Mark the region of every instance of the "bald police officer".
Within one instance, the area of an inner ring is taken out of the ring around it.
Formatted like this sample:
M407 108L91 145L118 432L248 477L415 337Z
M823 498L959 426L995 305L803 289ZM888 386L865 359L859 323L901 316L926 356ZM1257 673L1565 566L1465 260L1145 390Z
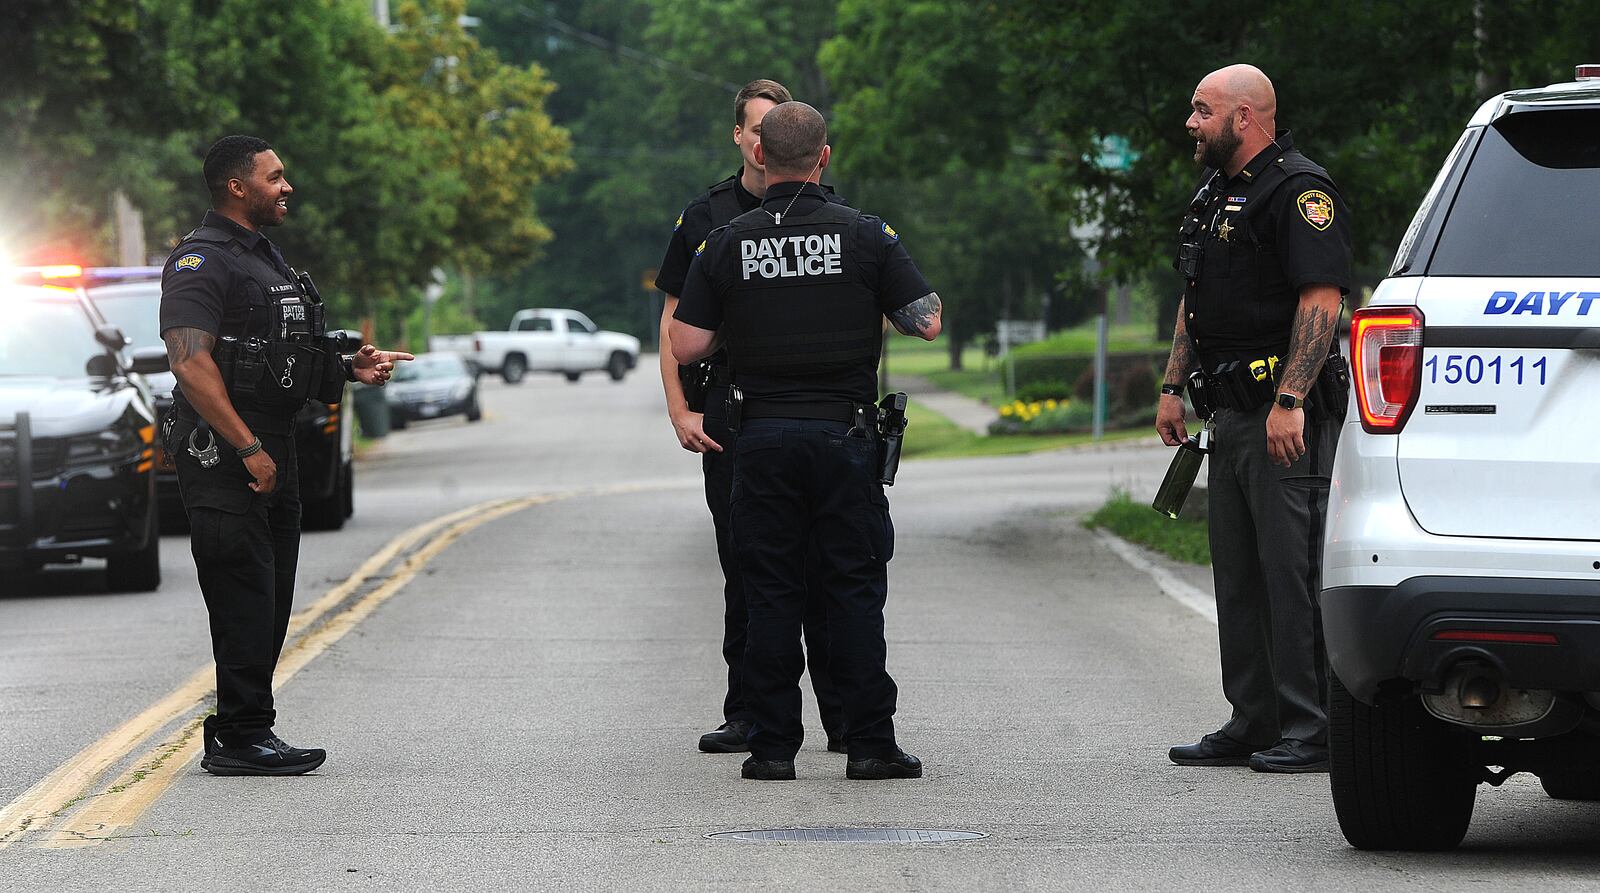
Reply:
M1216 410L1208 474L1208 516L1217 605L1223 688L1233 714L1219 730L1169 751L1170 760L1181 765L1247 765L1256 771L1286 773L1328 770L1323 647L1317 604L1327 491L1345 393L1334 336L1343 297L1351 285L1349 214L1328 172L1296 150L1288 132L1276 130L1276 97L1270 80L1253 66L1236 65L1211 73L1196 87L1187 126L1195 142L1195 159L1208 168L1186 221L1178 265L1186 280L1156 425L1166 444L1177 445L1187 437L1180 387L1194 370L1204 371Z
M771 108L792 98L786 87L771 79L757 79L746 84L735 97L733 139L743 158L742 168L689 203L676 221L654 285L666 295L660 324L661 372L669 416L682 448L702 454L705 495L714 523L719 561L723 576L724 614L723 655L728 671L721 726L700 736L698 748L705 753L748 752L749 714L743 680L743 664L748 622L743 582L733 551L729 504L733 473L732 440L725 417L728 377L727 357L720 351L705 359L708 370L681 369L673 357L670 324L697 248L713 230L760 206L766 187L765 169L755 156L763 118ZM821 600L816 599L805 615L804 631L810 675L830 751L845 752L842 706L829 674L826 623ZM680 377L683 373L705 375L701 405L690 406ZM829 201L843 201L829 192Z
M882 319L886 316L900 332L931 340L939 334L941 304L887 223L827 200L818 180L831 155L823 117L805 103L786 102L767 112L756 154L767 170L763 204L710 236L697 253L670 329L678 362L694 362L725 343L738 401L731 516L736 556L744 581L750 619L743 674L753 723L742 777L761 780L794 779L794 759L803 739L798 681L801 673L800 628L807 601L806 556L814 549L819 563L811 597L826 598L832 673L843 700L848 737L847 776L854 779L920 778L923 764L897 746L893 726L897 690L885 667L884 607L894 534L879 474L875 422Z

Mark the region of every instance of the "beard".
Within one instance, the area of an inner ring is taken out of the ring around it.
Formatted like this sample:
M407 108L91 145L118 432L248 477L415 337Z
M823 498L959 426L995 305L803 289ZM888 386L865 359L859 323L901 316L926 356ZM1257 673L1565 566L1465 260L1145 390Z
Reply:
M1242 136L1234 130L1230 120L1222 131L1213 138L1204 141L1197 159L1202 166L1221 170L1226 166L1242 143Z
M276 203L281 196L275 192L252 197L246 213L251 223L257 227L269 227L281 225L283 221L283 209L279 208Z

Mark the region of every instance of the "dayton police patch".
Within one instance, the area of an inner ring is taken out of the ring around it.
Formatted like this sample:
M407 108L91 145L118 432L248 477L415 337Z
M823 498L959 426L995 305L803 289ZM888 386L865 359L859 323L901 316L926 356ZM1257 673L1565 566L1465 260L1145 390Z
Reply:
M206 259L203 255L191 253L180 257L174 264L174 270L196 270L200 268Z
M1325 192L1318 190L1310 190L1303 193L1296 199L1296 203L1303 218L1317 231L1324 231L1330 226L1334 216L1334 205L1331 199Z
M898 240L898 233L886 222L882 222L882 231L892 239Z

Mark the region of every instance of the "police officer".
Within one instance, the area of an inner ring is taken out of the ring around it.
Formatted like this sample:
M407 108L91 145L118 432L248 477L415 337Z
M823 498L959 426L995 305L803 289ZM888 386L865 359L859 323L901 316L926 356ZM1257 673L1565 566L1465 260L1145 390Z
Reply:
M1296 150L1288 132L1275 130L1276 98L1270 80L1254 66L1234 65L1209 74L1196 88L1187 127L1195 142L1195 159L1208 169L1185 221L1178 265L1187 282L1158 409L1157 430L1169 446L1186 439L1181 385L1200 369L1215 410L1208 476L1208 519L1218 614L1223 690L1234 711L1227 723L1195 744L1171 747L1169 758L1180 765L1247 765L1259 772L1325 772L1328 764L1323 647L1318 606L1323 519L1347 376L1333 340L1351 277L1349 215L1329 174Z
M168 453L175 458L200 586L208 608L217 676L217 710L205 720L203 768L216 775L295 775L313 770L325 760L324 750L293 747L275 735L272 679L289 621L301 529L292 417L309 398L337 403L347 380L382 386L398 360L411 360L411 354L380 351L367 344L349 358L337 353L324 336L320 299L301 282L260 229L283 224L292 190L278 156L264 139L235 135L218 140L205 156L203 173L214 207L173 252L163 271L160 325L177 386L163 434Z
M765 189L765 172L753 154L760 138L762 117L774 106L792 99L788 90L775 80L759 79L746 84L735 97L733 140L743 157L743 167L692 201L678 218L654 283L666 296L660 327L661 374L670 418L682 448L701 454L707 504L713 517L719 559L724 579L724 633L722 651L728 670L728 687L723 707L724 721L717 729L701 736L698 747L703 752L741 752L749 750L746 740L750 725L742 680L747 622L744 587L730 541L729 500L733 474L732 443L724 415L728 383L726 354L720 350L708 359L709 373L681 366L673 359L670 325L696 249L713 230L758 207ZM804 624L811 677L830 751L844 752L842 705L828 671L828 647L822 601L818 598L809 605ZM705 376L705 387L694 408L689 405L681 377L697 374ZM829 201L840 200L829 191Z
M726 344L737 411L731 518L736 555L744 580L750 618L743 676L752 725L742 777L765 780L794 779L793 759L803 739L799 693L801 619L807 603L807 553L818 555L810 598L826 598L832 673L843 700L848 738L847 777L870 779L921 777L922 763L897 747L893 729L896 687L886 671L883 611L894 535L879 475L875 418L882 317L887 316L900 332L932 340L940 330L940 303L887 223L828 200L817 179L831 158L822 116L803 102L785 102L766 113L755 154L766 170L767 188L761 206L711 234L692 265L670 331L677 360L690 363L712 353L719 339Z

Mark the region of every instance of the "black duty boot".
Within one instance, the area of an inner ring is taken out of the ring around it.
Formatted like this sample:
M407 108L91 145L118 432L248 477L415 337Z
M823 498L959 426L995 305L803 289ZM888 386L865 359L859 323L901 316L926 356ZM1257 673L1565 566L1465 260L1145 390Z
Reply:
M923 773L922 762L916 757L898 749L893 756L880 758L876 757L858 760L852 759L847 761L846 772L847 778L859 780L878 780L920 778Z
M761 760L751 756L744 761L741 768L741 777L745 779L758 780L794 780L796 776L793 760Z
M1235 740L1220 730L1206 735L1198 743L1174 746L1169 749L1169 759L1175 764L1187 766L1245 766L1250 764L1251 755L1260 748Z
M299 775L316 769L326 760L325 750L296 748L274 736L255 744L244 746L217 745L202 758L201 765L206 771L219 776L257 775Z
M1317 773L1329 771L1329 756L1327 746L1294 739L1283 739L1271 748L1256 753L1250 757L1249 766L1254 771L1272 773Z
M749 752L747 739L751 726L750 722L742 720L730 720L720 725L717 730L706 733L700 737L698 746L700 751L710 753L728 753Z

